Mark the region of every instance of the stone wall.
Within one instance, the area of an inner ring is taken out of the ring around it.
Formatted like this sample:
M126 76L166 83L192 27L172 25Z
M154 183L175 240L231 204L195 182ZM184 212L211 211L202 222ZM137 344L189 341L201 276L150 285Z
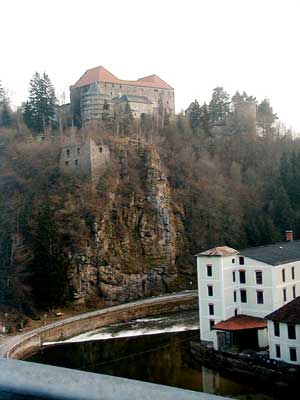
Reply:
M49 325L11 339L9 342L0 347L0 357L20 359L25 358L39 350L44 342L51 342L63 340L79 334L112 324L148 316L168 313L192 309L196 309L198 305L198 300L196 291L189 292L152 299L142 300L141 301L108 308L88 313Z
M89 177L93 182L97 182L109 158L110 153L108 147L104 145L97 146L94 141L89 138L86 142L77 144L72 143L63 146L61 150L60 161L60 170L65 174L70 174L85 177Z

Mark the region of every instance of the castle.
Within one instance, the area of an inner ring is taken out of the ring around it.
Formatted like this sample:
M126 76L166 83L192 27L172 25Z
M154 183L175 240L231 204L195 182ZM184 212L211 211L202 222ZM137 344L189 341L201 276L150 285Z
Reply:
M124 104L129 104L135 118L139 118L143 114L154 115L158 113L173 115L175 111L174 89L168 84L156 75L152 75L141 78L135 81L121 80L115 76L102 66L99 66L86 71L74 85L70 87L71 107L73 119L77 125L101 121L104 108L108 108L113 111L124 107Z

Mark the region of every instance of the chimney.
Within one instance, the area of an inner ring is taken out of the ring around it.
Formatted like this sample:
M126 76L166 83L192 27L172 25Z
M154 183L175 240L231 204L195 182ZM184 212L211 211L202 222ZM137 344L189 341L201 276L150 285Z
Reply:
M285 233L286 237L286 241L293 241L293 231L291 230L286 230Z

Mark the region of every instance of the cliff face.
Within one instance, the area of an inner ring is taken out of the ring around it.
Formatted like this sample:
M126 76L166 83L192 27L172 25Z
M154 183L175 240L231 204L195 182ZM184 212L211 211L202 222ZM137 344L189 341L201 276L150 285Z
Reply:
M155 149L151 146L145 146L138 143L123 143L117 148L115 161L113 165L114 183L110 185L104 205L96 211L90 240L86 246L79 251L73 249L70 254L71 266L70 277L75 299L79 302L85 301L89 298L102 296L106 300L121 302L189 287L192 275L181 273L176 263L177 257L181 254L183 247L183 240L182 211L173 204L170 188L165 174L160 164L160 159Z

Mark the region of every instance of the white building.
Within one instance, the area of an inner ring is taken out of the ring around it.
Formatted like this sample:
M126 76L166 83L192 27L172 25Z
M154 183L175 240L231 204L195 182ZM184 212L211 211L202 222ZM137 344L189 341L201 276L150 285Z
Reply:
M286 362L292 364L300 364L300 297L297 298L270 314L266 317L268 321L268 328L269 348L270 358Z
M239 251L225 246L216 248L197 254L197 270L198 280L200 325L201 339L204 343L211 344L216 349L222 349L236 346L244 348L252 343L254 348L263 348L268 346L267 323L265 316L295 298L300 292L300 241L291 241Z

